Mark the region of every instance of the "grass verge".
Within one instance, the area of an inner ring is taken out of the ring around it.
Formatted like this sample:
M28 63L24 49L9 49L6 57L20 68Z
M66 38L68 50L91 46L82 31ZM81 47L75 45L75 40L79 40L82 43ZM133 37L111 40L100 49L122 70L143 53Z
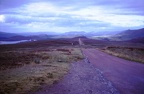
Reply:
M103 51L112 55L123 58L129 60L139 62L144 64L144 49L143 48L139 48L125 47L108 47L104 49L103 50Z

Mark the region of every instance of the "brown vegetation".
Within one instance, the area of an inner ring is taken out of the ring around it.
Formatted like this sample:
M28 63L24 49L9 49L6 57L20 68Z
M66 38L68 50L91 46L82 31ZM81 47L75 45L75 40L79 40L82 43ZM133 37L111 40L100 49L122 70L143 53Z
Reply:
M21 48L13 50L4 50L0 52L0 94L21 94L26 93L30 91L34 91L40 88L43 84L50 85L55 83L59 80L68 72L70 63L73 62L77 61L83 58L83 57L79 49L77 48L64 48L60 47L62 48L38 48Z
M115 56L121 57L126 59L138 62L144 63L144 49L143 48L139 48L127 47L106 47L104 50L104 52L106 52Z

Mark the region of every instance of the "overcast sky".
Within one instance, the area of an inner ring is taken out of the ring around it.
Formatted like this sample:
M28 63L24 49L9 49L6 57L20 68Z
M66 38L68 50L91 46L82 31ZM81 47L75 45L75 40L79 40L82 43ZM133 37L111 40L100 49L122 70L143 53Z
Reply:
M143 28L144 26L144 0L0 0L0 31L7 32L58 32L79 31L87 31L85 32L94 31L96 32L101 31L117 31L129 29L134 29Z

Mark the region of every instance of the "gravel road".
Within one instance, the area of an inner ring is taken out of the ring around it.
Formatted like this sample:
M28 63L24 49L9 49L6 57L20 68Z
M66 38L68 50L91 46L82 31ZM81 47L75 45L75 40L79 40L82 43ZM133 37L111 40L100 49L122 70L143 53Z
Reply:
M105 78L112 82L115 87L116 87L121 94L144 94L144 64L141 64L139 63L126 60L113 56L107 54L98 50L94 49L83 49L83 52L88 59L94 66L100 70Z

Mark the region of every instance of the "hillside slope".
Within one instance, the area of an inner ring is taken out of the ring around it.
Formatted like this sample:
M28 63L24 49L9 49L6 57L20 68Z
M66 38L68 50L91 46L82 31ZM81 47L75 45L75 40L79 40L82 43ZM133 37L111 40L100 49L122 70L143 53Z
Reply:
M136 30L127 30L123 32L117 34L112 37L113 39L118 40L129 40L133 39L140 38L144 37L144 28Z

